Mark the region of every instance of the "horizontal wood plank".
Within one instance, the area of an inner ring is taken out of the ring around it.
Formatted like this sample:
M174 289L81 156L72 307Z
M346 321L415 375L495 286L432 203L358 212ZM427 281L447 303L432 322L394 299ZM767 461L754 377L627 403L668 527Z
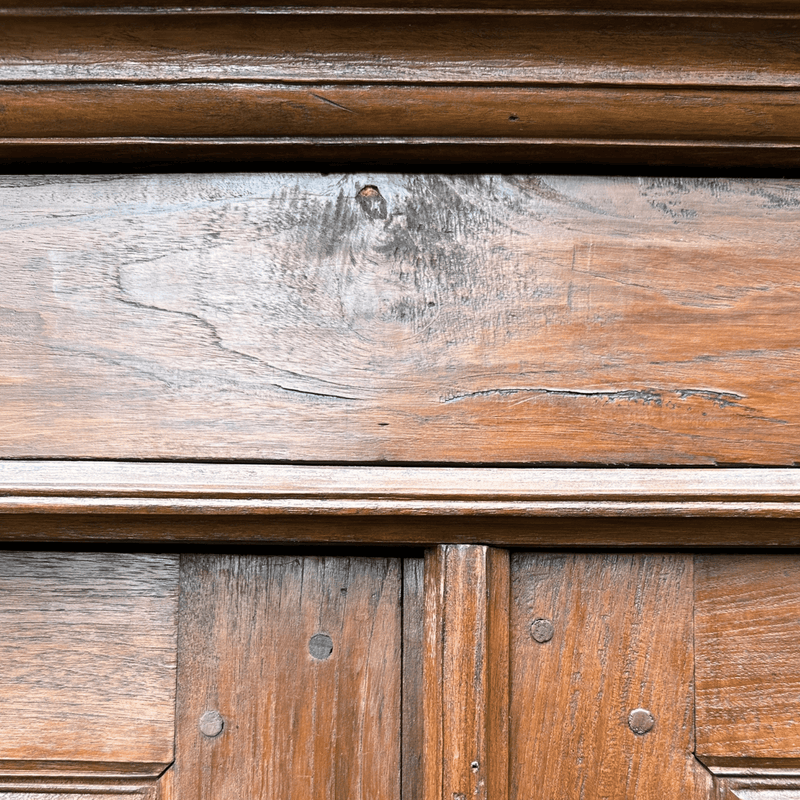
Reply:
M800 167L800 144L789 142L744 142L623 139L619 140L444 136L434 137L316 137L242 137L142 136L94 137L88 134L80 137L0 137L0 163L10 171L31 173L33 165L39 171L85 171L88 165L140 172L165 168L197 170L201 164L216 170L223 164L229 167L272 169L276 163L309 169L352 167L361 170L372 167L380 169L406 167L462 171L467 163L482 170L502 168L518 172L521 165L569 164L571 170L582 164L594 171L599 163L607 173L617 166L629 169L633 164L639 172L653 167L661 171L666 167L713 169L728 172L733 168L750 170Z
M269 515L395 514L551 516L561 514L584 516L660 516L669 515L795 517L800 513L800 469L684 469L488 468L280 466L276 465L17 461L0 461L0 514L64 514Z
M58 779L58 775L95 778L131 775L158 775L173 759L178 569L177 556L165 555L5 551L0 558L0 612L3 633L0 650L4 678L0 687L0 706L5 734L0 745L0 783L10 776Z
M800 411L795 401L800 333L789 321L800 311L796 242L800 219L800 186L793 180L667 179L513 176L234 174L188 176L4 178L0 186L4 284L0 290L0 455L6 457L384 462L731 464L791 465L800 460Z
M262 139L264 146L272 139L301 142L304 137L346 137L352 142L397 138L418 139L445 137L530 143L612 144L694 144L725 143L742 147L797 145L800 93L796 90L675 89L666 94L661 89L641 88L419 86L232 83L198 83L174 84L100 84L0 86L0 101L4 108L0 133L9 143L32 136L42 139L138 139L158 133L161 138L212 140L228 136L234 123L236 136Z
M74 14L101 16L118 13L128 14L152 10L160 14L211 14L220 15L232 13L273 14L312 12L329 14L340 13L374 13L379 8L382 12L449 13L453 11L484 14L512 12L542 16L570 14L601 16L617 14L687 16L779 17L793 19L800 17L794 0L646 0L602 0L592 3L582 0L485 0L477 4L461 0L406 0L400 5L389 0L300 0L287 4L259 3L248 5L239 0L198 0L188 3L177 0L138 0L134 6L127 0L106 0L90 4L85 0L35 0L21 5L11 0L1 0L0 14L15 17L37 15L61 16Z

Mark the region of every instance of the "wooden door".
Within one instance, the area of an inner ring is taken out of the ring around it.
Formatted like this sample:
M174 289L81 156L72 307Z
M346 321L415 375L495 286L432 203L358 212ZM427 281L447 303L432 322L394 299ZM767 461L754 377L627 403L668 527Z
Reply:
M384 555L237 552L167 554L6 550L0 562L0 614L3 618L1 716L7 736L0 747L2 800L79 800L123 795L150 800L216 800L327 797L422 800L523 800L629 798L787 800L800 794L800 648L800 560L797 556L626 552L513 551L476 545L445 545L419 553Z

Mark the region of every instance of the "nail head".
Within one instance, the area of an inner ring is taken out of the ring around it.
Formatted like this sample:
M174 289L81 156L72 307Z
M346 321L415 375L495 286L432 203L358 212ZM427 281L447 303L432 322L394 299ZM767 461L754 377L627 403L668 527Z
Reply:
M643 735L649 732L655 726L655 719L651 712L642 708L638 708L631 711L628 718L628 724L631 730L637 735Z
M333 648L333 642L331 637L326 634L319 633L312 636L309 641L308 647L310 655L317 660L325 660L331 655Z
M220 713L215 710L211 710L204 713L201 717L199 723L199 727L202 734L210 738L214 738L220 735L224 728L224 720Z
M544 643L549 641L553 638L554 632L554 624L548 619L540 618L535 620L531 625L531 635L534 640L539 643Z

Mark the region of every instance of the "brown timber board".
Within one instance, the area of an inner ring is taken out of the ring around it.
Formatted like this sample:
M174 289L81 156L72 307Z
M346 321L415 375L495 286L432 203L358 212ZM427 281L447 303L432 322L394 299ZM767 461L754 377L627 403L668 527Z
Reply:
M322 137L350 139L353 143L405 138L410 141L450 137L536 145L565 143L604 144L685 145L796 146L798 142L800 90L705 90L677 88L665 95L663 90L644 88L405 86L255 84L237 83L144 84L131 86L94 84L18 86L0 86L0 101L4 108L0 134L9 145L33 136L41 140L130 139L134 142L155 134L172 140L214 140L227 136L235 119L235 136L260 139L263 145Z
M514 176L222 174L183 176L4 178L0 183L3 211L0 233L5 280L0 292L0 455L7 458L220 459L507 463L794 464L800 453L800 413L796 401L800 329L791 323L800 309L797 257L800 187L795 180L678 179Z
M103 16L107 14L134 13L150 10L163 15L173 13L184 15L190 13L223 15L231 13L276 14L311 12L330 14L341 13L374 13L377 8L384 12L453 13L485 14L515 12L542 16L570 14L594 16L617 15L660 15L698 17L708 16L757 18L766 17L799 18L795 0L646 0L602 0L592 3L582 0L484 0L480 4L468 3L463 0L406 0L401 6L391 0L302 0L288 4L261 2L248 5L238 0L198 0L188 3L177 0L138 0L134 6L129 0L105 0L101 3L90 3L85 0L33 0L22 5L10 0L1 0L0 14L12 16L43 15L60 16L74 14Z
M800 85L800 15L789 5L750 7L738 2L698 4L688 16L672 3L669 16L657 5L624 14L625 2L586 15L572 6L499 11L393 8L390 13L332 13L302 13L302 9L223 8L165 13L115 6L86 9L6 9L0 38L0 161L87 157L126 160L164 158L292 159L415 161L521 160L739 165L800 163L797 90Z
M0 700L4 734L0 743L0 784L13 777L52 775L56 783L61 775L89 778L118 775L158 775L173 759L178 582L178 556L170 555L5 551L0 559L0 660L3 672Z
M508 652L509 624L509 551L475 545L445 545L426 551L424 572L424 756L424 800L460 800L467 797L483 800L508 797L508 711L509 675Z
M400 792L401 642L401 563L399 559L199 555L182 559L181 629L175 795L198 800L237 800L244 797L290 800L319 796L368 800L394 800Z
M711 795L711 776L693 757L692 560L691 555L517 554L512 557L511 648L511 780L509 797L516 800L532 797L553 800L567 797L707 800ZM656 722L650 731L638 736L628 725L629 714L636 709L648 710ZM532 623L542 620L549 622L552 638L533 639Z
M697 754L710 769L721 774L740 774L788 770L800 776L800 654L797 644L800 633L800 558L788 555L774 556L749 555L726 557L698 556L696 566L695 613Z

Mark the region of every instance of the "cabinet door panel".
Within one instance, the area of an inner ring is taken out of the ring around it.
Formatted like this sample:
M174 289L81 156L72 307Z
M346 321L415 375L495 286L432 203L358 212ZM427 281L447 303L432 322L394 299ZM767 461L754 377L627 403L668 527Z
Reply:
M401 572L400 559L232 556L186 556L182 567L181 658L179 676L176 794L187 800L305 800L313 796L362 800L396 800L400 792Z
M533 553L514 556L511 614L511 800L630 798L638 800L700 800L710 796L710 776L696 761L692 753L692 556L686 555L590 554L560 555Z
M173 759L178 577L178 556L170 555L6 551L0 555L0 661L0 716L3 734L0 738L0 782L10 776L22 779L39 774L90 775L159 775Z
M695 616L696 632L697 754L712 770L721 774L741 774L742 770L800 774L800 557L781 555L706 556L697 558Z

